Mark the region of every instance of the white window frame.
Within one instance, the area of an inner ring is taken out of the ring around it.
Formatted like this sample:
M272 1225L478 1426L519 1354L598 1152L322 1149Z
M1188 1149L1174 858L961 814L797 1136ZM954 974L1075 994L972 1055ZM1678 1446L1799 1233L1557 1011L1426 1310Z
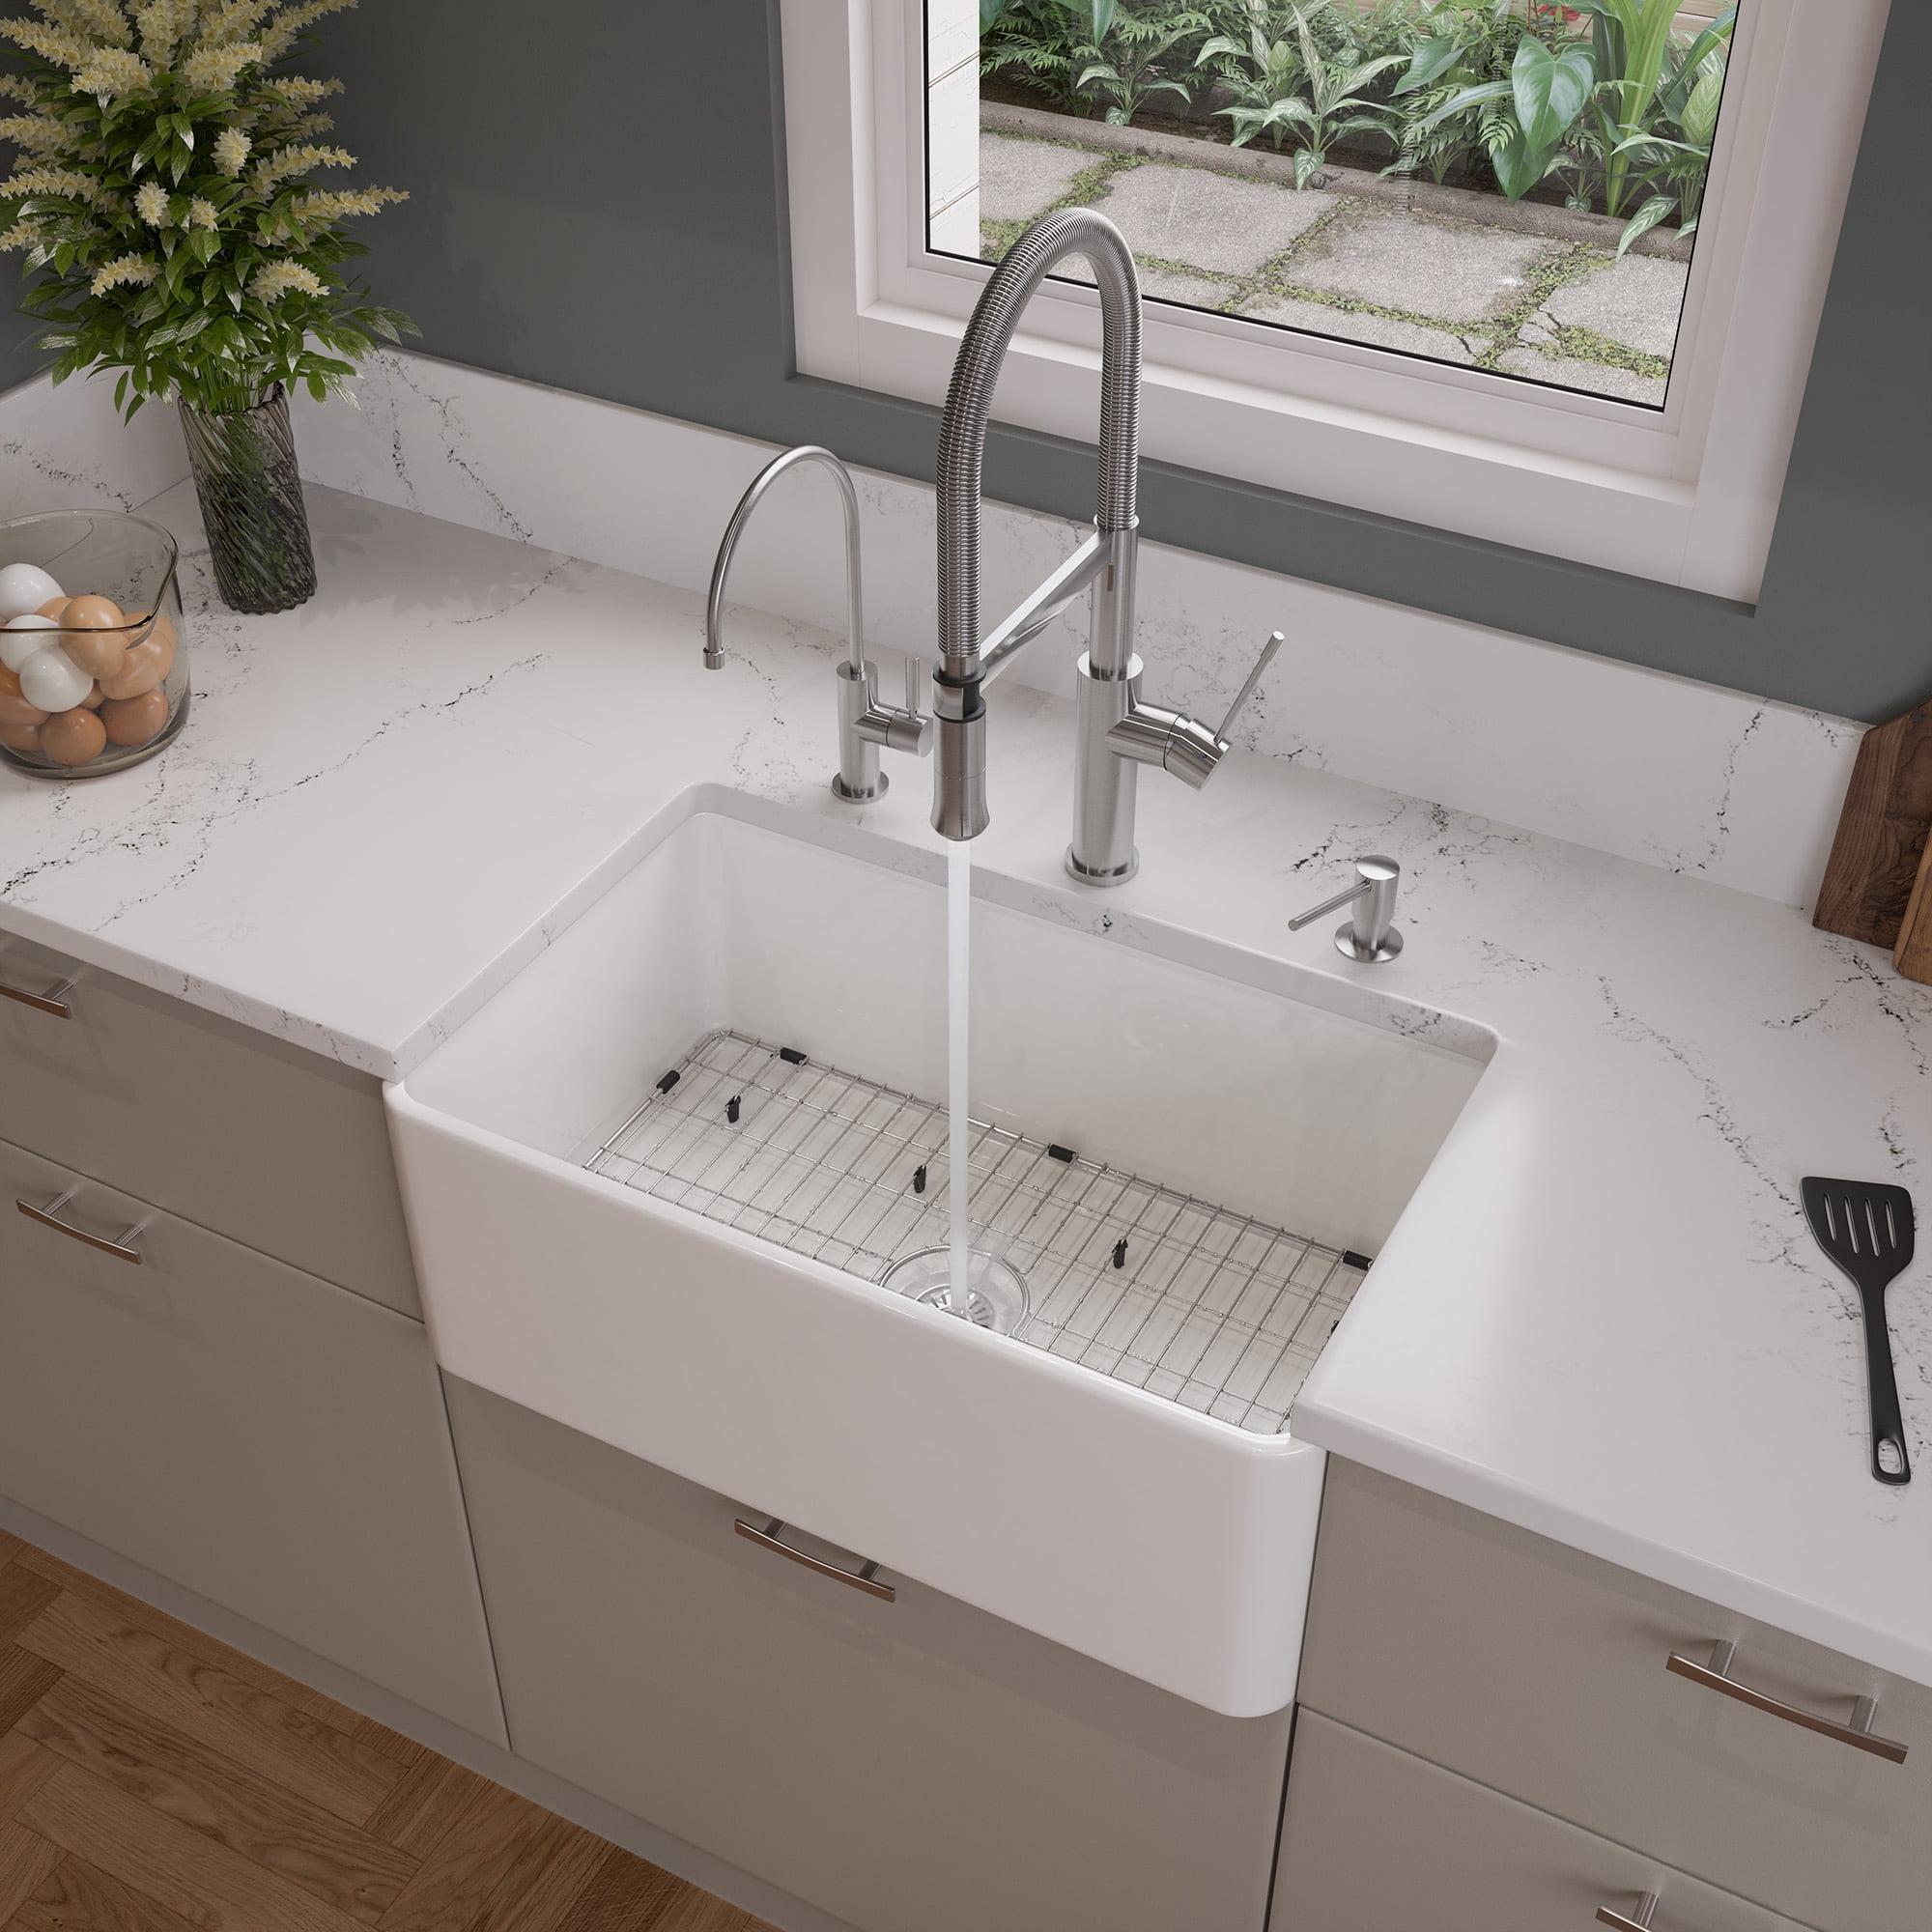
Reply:
M1149 456L1229 478L1753 603L1757 599L1889 0L1747 0L1741 17L1669 393L1662 411L1158 302L1146 306L1142 448ZM781 0L797 368L801 373L930 404L942 403L957 340L987 269L927 247L923 0ZM1095 434L1098 313L1093 289L1054 277L1041 287L1013 342L995 406L1000 420L1086 441Z

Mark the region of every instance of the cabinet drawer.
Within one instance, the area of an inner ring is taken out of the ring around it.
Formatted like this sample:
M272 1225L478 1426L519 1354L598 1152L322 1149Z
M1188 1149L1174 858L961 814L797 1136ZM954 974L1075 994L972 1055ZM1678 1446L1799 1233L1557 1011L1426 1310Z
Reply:
M888 1604L733 1534L738 1510L724 1498L452 1378L446 1384L515 1751L865 1932L1258 1932L1264 1918L1287 1755L1290 1714L1246 1720L1218 1717L899 1577L882 1578L897 1597ZM849 1566L853 1559L784 1530L806 1548Z
M71 980L60 999L65 1017L0 996L0 1136L408 1314L419 1313L378 1082L323 1058L25 941L0 936L0 983L36 995Z
M1797 1932L1792 1921L1306 1711L1297 1727L1270 1932L1602 1932L1599 1907L1635 1918L1641 1894L1655 1894L1653 1932Z
M1892 1932L1922 1921L1932 1878L1932 1694L1823 1649L1337 1459L1330 1459L1299 1694L1319 1712L1829 1932ZM1736 1642L1732 1677L1797 1709L1843 1724L1861 1695L1877 1699L1874 1731L1908 1747L1907 1762L1895 1765L1665 1669L1672 1652L1707 1663L1718 1641Z
M488 1738L503 1736L439 1381L419 1324L133 1199L84 1181L57 1216L76 1230L119 1243L131 1226L138 1265L20 1213L15 1202L45 1210L76 1179L35 1155L0 1142L0 1493Z

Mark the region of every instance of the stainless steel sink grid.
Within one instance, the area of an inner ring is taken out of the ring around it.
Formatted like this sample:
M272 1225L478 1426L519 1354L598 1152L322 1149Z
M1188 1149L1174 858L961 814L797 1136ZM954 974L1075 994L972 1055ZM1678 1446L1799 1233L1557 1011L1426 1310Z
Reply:
M1305 1378L1362 1278L1362 1268L1341 1252L1009 1130L974 1120L969 1159L974 1236L1026 1277L1032 1310L1013 1339L1258 1434L1279 1433ZM723 1029L705 1036L584 1164L589 1170L876 1283L900 1260L947 1240L947 1108Z

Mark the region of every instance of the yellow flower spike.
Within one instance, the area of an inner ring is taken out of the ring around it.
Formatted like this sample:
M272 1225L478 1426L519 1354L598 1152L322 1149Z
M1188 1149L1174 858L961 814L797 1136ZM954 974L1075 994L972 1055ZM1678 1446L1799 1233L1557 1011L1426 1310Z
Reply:
M276 149L265 154L256 165L254 180L257 190L266 194L280 183L323 166L353 167L356 158L343 149L311 144L298 144Z
M14 199L30 195L50 195L96 203L103 201L103 191L93 180L72 170L54 166L32 166L18 169L0 185L0 199Z
M242 42L219 46L202 46L186 58L180 68L184 78L197 93L219 93L231 89L243 71L263 59L263 49L256 42Z
M326 293L327 285L307 267L293 261L282 261L264 265L250 279L247 293L264 302L272 303L291 292L297 292L318 296Z
M128 20L113 0L33 0L36 10L57 27L108 48L125 48L130 43L131 36Z
M86 62L73 70L73 84L76 90L105 98L117 98L137 92L153 79L153 71L139 56L127 49L97 47L92 49Z
M40 22L21 19L0 19L0 36L54 64L72 71L84 66L100 50L96 45L74 33Z
M129 253L106 264L96 272L91 283L91 293L98 298L120 286L149 286L157 278L158 269L154 263L139 255Z

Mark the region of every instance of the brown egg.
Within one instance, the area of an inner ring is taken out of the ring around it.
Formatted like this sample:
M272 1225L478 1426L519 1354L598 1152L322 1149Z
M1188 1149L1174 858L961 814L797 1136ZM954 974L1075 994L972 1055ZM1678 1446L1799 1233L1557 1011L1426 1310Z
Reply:
M19 694L19 678L14 678L14 691L0 693L0 724L33 725L36 729L46 722L46 713L37 705L30 705Z
M68 605L71 600L63 595L50 599L40 608L36 614L58 621Z
M107 746L107 732L99 717L83 707L75 707L49 718L40 730L40 745L44 754L59 764L71 767L86 763L99 755Z
M127 650L119 670L98 675L102 689L109 699L130 698L160 685L172 668L177 640L171 620L164 615L156 619L147 636Z
M61 645L77 666L102 681L123 671L128 645L128 616L112 600L97 595L84 595L69 599L59 618L63 632Z
M146 744L160 732L168 721L169 709L165 694L156 687L130 698L107 701L100 714L108 742L117 746L129 747Z
M38 725L0 724L0 745L20 753L38 753L40 749L40 730Z
M105 695L98 680L81 700L82 706L94 710L99 710L105 700Z

